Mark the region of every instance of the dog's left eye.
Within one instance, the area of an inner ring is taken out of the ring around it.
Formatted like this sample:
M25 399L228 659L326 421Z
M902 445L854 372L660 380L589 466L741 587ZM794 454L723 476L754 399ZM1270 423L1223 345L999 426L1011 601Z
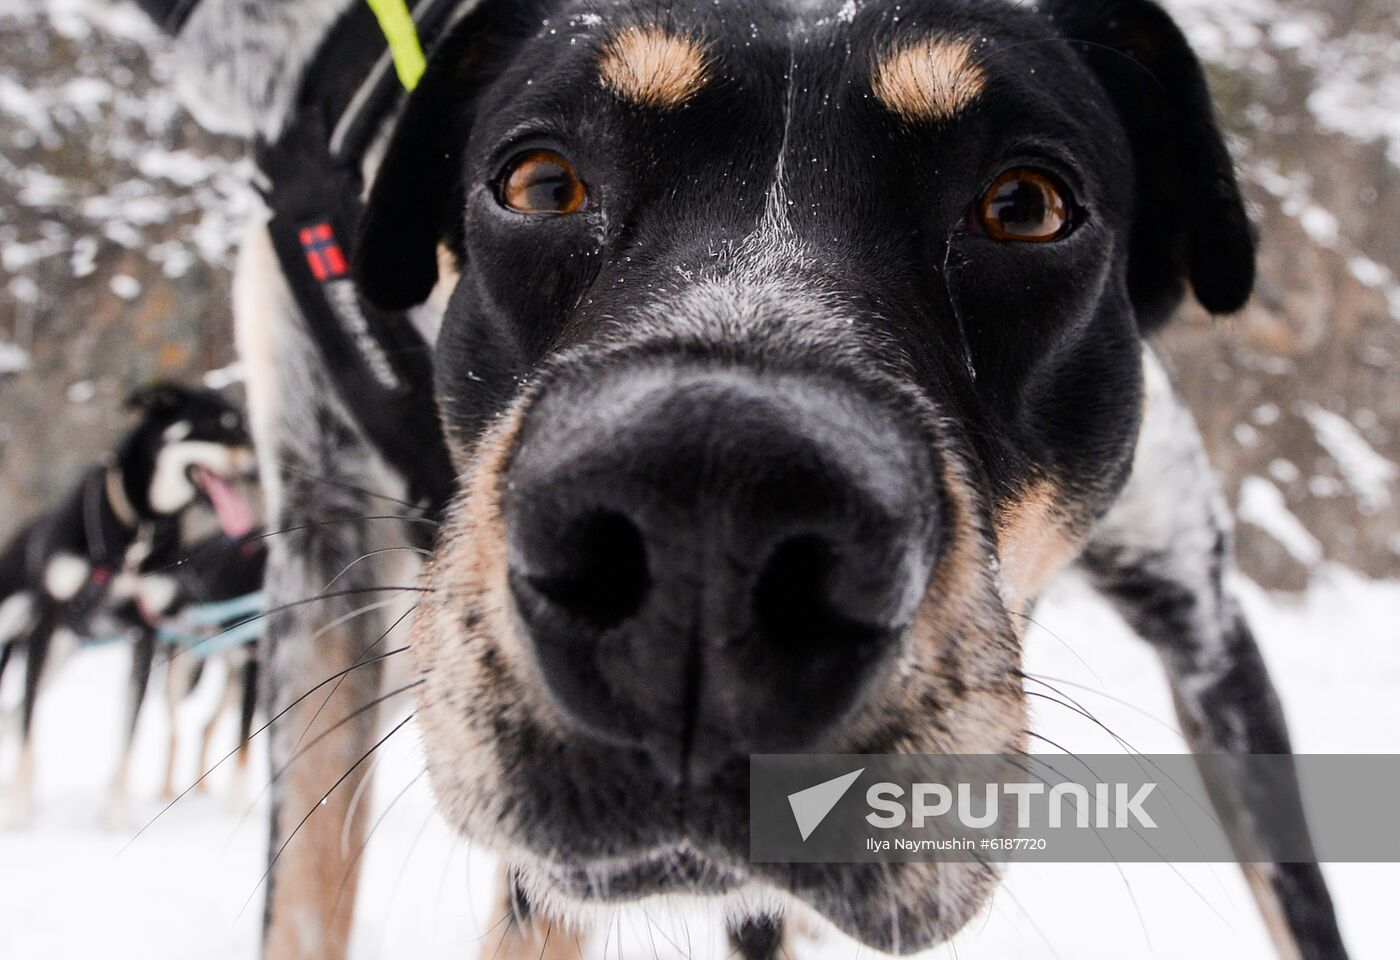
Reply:
M1014 168L999 175L979 200L976 211L977 220L988 236L1000 241L1046 242L1061 238L1068 232L1071 220L1071 208L1067 189L1047 173L1028 168Z
M582 208L588 195L586 189L567 159L560 154L549 150L534 150L517 156L509 162L498 181L498 198L501 205L516 212L538 214L571 214Z

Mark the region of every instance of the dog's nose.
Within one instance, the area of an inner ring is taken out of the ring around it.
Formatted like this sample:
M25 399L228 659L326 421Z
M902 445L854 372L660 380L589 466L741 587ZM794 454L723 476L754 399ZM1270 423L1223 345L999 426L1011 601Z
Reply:
M512 592L545 686L565 719L594 737L649 750L664 773L686 778L711 776L719 766L748 753L796 750L816 746L852 712L897 649L922 594L938 544L936 485L929 445L859 390L806 376L668 367L636 369L548 389L527 416L503 490Z

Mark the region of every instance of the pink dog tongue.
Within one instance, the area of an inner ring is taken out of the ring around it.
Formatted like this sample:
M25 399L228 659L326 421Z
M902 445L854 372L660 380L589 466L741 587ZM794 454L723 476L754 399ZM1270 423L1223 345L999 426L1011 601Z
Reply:
M244 536L253 529L254 519L251 504L222 478L211 471L203 470L199 472L199 481L215 512L222 530L227 536L237 538Z

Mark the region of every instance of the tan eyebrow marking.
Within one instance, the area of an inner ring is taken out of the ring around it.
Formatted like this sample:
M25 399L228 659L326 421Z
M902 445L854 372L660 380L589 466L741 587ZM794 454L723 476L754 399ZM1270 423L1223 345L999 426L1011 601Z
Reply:
M619 32L604 48L599 66L601 83L619 96L640 104L666 107L678 105L690 97L706 82L708 66L704 47L696 41L670 34L658 27L629 27Z
M985 87L986 77L982 69L972 58L972 42L966 39L934 36L914 42L892 51L877 63L871 78L874 93L886 107L906 120L943 120L953 117L979 96Z

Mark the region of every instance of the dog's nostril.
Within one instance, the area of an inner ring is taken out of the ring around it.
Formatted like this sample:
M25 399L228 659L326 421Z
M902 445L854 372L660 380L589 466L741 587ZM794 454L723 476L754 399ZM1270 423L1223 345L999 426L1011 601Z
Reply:
M823 659L824 655L838 653L853 664L861 661L888 631L885 626L866 623L846 615L835 601L842 575L840 547L820 535L804 534L789 538L774 549L753 588L753 609L759 636L770 655Z
M828 606L829 581L836 562L836 551L828 541L816 535L800 535L782 542L771 554L754 587L754 612L761 631L769 641L785 646L802 644L818 628Z
M645 543L641 532L634 523L622 514L610 511L597 511L577 520L565 531L558 544L557 570L549 575L530 577L531 586L552 603L598 630L606 630L630 619L641 606L650 585Z

